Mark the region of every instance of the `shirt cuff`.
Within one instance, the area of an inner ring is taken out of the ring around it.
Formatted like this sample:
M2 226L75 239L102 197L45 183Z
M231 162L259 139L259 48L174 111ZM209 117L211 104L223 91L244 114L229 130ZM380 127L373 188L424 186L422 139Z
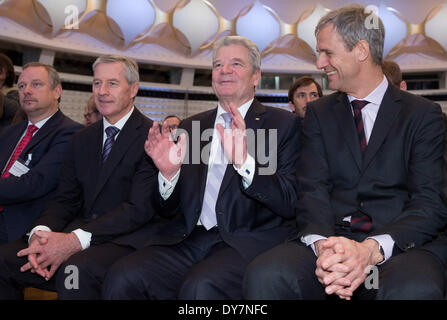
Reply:
M176 184L177 184L181 170L179 169L172 179L170 180L166 179L159 171L158 178L159 186L159 190L161 197L165 200L169 198L169 197L172 193Z
M41 231L45 231L52 232L50 228L46 226L42 225L37 225L39 226L34 227L30 232L28 235L28 245L31 238L35 231L39 230Z
M253 157L249 154L247 152L247 158L245 162L243 163L239 169L233 164L233 167L242 178L242 183L245 189L247 189L251 184L253 180L255 171L255 161Z
M394 241L390 235L386 234L384 235L379 235L366 238L369 239L373 239L378 242L380 247L382 247L384 254L384 260L381 262L377 264L380 265L387 261L392 255L393 250L395 241Z
M82 249L83 250L84 250L90 247L91 237L92 237L92 233L85 231L81 229L77 229L73 231L72 231L77 237L80 242Z
M307 246L310 246L316 255L317 255L315 248L315 242L316 242L320 240L327 239L327 237L315 234L311 234L309 235L303 236L299 239Z

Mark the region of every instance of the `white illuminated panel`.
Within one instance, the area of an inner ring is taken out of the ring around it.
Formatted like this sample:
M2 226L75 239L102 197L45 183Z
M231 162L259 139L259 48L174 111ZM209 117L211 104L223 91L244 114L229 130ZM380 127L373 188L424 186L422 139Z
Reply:
M191 0L186 6L174 13L173 18L173 26L185 35L190 45L192 53L196 52L200 47L203 44L217 33L218 29L218 18L210 6L203 1L199 0Z
M406 22L401 19L395 12L393 9L389 8L382 4L379 8L379 16L383 23L385 28L385 37L383 55L384 59L393 47L407 36L407 27Z
M427 21L425 25L425 31L426 35L437 41L446 51L447 49L447 38L446 34L447 26L447 6L443 4L443 6L434 17Z
M57 33L60 29L66 26L72 25L74 23L79 21L76 20L80 17L81 13L85 11L87 3L87 0L37 0L45 9L50 17L51 23L53 27L53 34Z
M316 54L316 45L315 28L322 17L327 14L330 10L325 8L318 3L313 11L308 17L298 24L297 31L298 37L305 41L314 51Z
M269 44L280 36L280 25L278 20L276 19L268 8L258 2L256 2L248 13L238 18L236 25L236 33L249 39L256 43L261 53Z
M125 42L126 45L130 43L133 39L141 33L148 30L153 25L155 18L155 11L151 4L148 0L134 0L130 1L114 0L107 0L106 14L116 22L122 31Z

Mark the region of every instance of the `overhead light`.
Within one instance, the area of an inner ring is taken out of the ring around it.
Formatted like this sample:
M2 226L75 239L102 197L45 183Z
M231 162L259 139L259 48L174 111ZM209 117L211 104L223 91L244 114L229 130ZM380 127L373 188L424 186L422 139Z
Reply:
M277 14L270 8L256 1L246 14L241 15L236 22L236 33L249 39L256 43L261 52L271 44L272 42L280 37L281 29Z
M119 0L107 0L106 15L110 18L114 20L119 27L123 35L124 41L126 46L140 34L148 30L153 25L155 18L155 12L150 0L132 0L131 2Z

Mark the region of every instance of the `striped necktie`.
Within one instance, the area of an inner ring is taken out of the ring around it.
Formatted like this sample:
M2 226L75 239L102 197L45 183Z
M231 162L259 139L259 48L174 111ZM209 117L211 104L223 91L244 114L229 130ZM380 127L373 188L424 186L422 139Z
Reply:
M107 137L103 147L102 162L103 164L106 161L110 153L114 143L116 134L120 131L119 129L113 126L108 126L105 130Z

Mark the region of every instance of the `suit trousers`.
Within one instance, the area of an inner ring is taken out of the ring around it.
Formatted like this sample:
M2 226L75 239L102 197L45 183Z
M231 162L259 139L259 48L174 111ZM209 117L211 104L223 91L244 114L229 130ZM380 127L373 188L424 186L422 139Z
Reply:
M313 300L334 298L325 294L323 285L319 283L315 273L317 258L312 249L299 242L290 242L278 246L262 254L250 263L245 274L243 285L244 297L248 299L288 299ZM363 283L354 293L352 299L367 300L375 299L380 300L402 300L443 299L445 288L445 274L444 267L434 255L424 250L414 249L394 256L378 267L379 276L378 289L367 289Z
M36 274L29 271L25 272L20 272L20 267L28 262L27 257L17 257L17 252L27 247L27 242L20 238L19 240L0 246L0 300L23 299L23 291L24 287L31 286L46 290L57 291L59 299L75 299L79 300L96 299L100 298L101 289L104 277L108 269L114 261L134 251L134 249L129 247L108 243L96 246L92 246L71 256L66 262L62 264L52 278L48 281Z
M242 281L247 262L235 249L229 246L223 241L217 228L207 230L201 226L197 226L189 236L179 244L160 246L148 246L120 260L112 266L106 277L103 289L103 299L131 299L135 300L152 299L180 299L185 300L202 299L242 299Z

